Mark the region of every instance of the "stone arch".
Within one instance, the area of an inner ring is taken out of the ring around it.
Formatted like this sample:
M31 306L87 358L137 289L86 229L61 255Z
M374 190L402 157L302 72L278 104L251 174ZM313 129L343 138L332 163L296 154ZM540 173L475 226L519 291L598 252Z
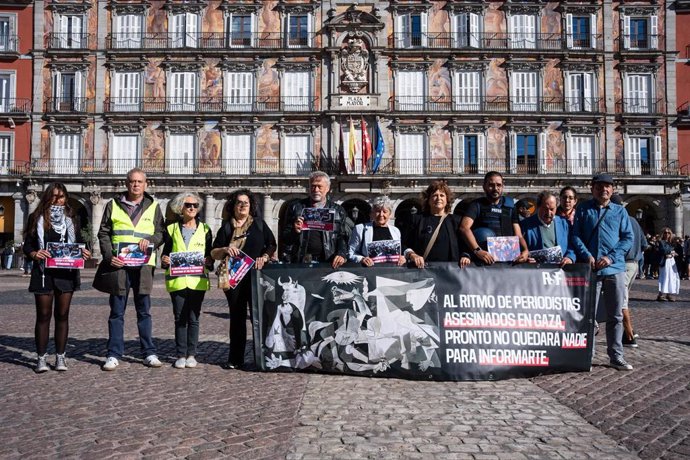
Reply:
M342 205L345 210L347 214L353 221L356 224L364 223L370 221L369 217L371 210L371 206L365 198L351 197L344 201L343 201ZM357 216L354 216L354 208L357 208Z
M92 233L90 229L93 225L100 225L100 222L96 223L92 223L92 213L91 204L88 199L76 194L71 194L68 201L69 205L72 209L75 220L80 232L87 237L86 240L88 242ZM86 232L86 231L88 231L88 236Z
M412 215L422 212L422 204L420 199L417 195L413 197L409 197L400 201L394 210L395 220L395 226L403 230L409 225Z
M664 216L665 214L663 209L649 197L641 195L633 195L624 200L624 205L631 218L636 218L645 233L654 235L661 230L665 223ZM641 217L637 212L641 210L642 212Z

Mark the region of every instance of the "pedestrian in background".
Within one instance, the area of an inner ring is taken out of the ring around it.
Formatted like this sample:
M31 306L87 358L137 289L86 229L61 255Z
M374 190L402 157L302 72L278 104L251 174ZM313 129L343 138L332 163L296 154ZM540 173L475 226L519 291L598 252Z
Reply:
M163 236L164 242L161 260L162 267L166 269L166 288L171 297L175 326L175 338L177 359L173 366L178 369L197 367L196 352L199 333L199 322L201 307L206 291L210 288L208 272L213 265L211 257L212 237L210 227L199 219L202 203L199 195L193 192L184 192L175 196L170 204L170 208L178 217L178 221L167 226ZM204 273L200 275L192 275L170 276L170 252L197 252L202 254L205 259Z
M566 219L571 227L573 226L575 215L575 210L578 202L577 193L574 187L570 186L564 186L561 190L559 194L560 201L559 206L557 209L557 215L562 218Z
M662 231L661 237L658 248L658 256L660 261L659 270L659 291L657 301L675 301L673 295L678 295L680 286L680 279L676 263L674 258L676 254L673 243L673 233L669 227L664 227Z
M213 241L211 254L214 260L221 260L229 256L234 257L239 255L241 251L255 260L255 269L262 269L274 254L277 247L274 235L268 226L259 215L255 196L249 189L241 189L231 194L227 201L224 214L226 218ZM242 368L244 364L245 347L247 336L247 328L246 324L248 308L251 309L251 276L246 275L234 289L228 289L225 293L228 304L230 316L229 334L230 346L228 358L225 367L229 369Z
M35 370L38 374L49 370L47 363L47 350L51 317L55 318L54 335L56 354L55 371L67 371L65 353L69 330L69 312L73 293L80 289L80 272L76 269L45 268L45 262L51 255L45 248L47 242L72 243L78 242L80 233L71 208L68 204L68 193L64 184L55 182L49 185L43 193L36 209L29 217L24 235L23 251L27 259L34 261L29 287L29 291L34 293L36 309L36 317L34 333L38 357ZM83 249L83 259L91 258L89 249Z

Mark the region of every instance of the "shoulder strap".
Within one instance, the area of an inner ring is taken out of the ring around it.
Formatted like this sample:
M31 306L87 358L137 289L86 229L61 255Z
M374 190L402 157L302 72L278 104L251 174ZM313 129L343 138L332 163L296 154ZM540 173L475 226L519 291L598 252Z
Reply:
M441 219L434 232L424 252L423 257L425 259L426 259L432 248L437 238L441 228L444 221L448 215L449 214L445 214Z
M588 247L598 227L605 216L609 209L609 207L604 208L604 213L599 216L599 218L596 223L592 230L585 246Z

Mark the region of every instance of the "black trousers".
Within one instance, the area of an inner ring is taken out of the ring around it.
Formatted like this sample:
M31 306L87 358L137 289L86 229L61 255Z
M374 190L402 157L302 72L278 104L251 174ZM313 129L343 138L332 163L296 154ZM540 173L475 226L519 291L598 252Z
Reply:
M247 328L246 323L251 301L251 278L248 274L235 289L224 291L228 302L230 319L229 330L230 347L228 359L228 363L239 367L244 364L244 359L247 336Z

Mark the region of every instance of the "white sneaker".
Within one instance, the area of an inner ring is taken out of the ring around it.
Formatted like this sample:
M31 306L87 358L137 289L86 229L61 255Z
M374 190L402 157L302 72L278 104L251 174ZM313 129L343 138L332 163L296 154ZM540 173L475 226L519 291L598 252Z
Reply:
M175 362L173 366L177 369L184 369L186 366L187 362L185 358L178 358Z
M117 358L113 357L108 357L106 360L105 364L102 366L102 370L107 371L112 371L116 369L119 365L119 362Z
M56 354L55 369L57 371L67 371L68 369L66 365L66 360L64 352L63 354Z
M155 368L160 368L162 365L162 363L155 354L154 354L147 356L144 361L144 365L148 367Z
M191 357L187 357L186 362L186 367L189 368L195 368L197 365L198 364L194 356L189 356Z
M49 370L49 366L47 364L47 354L45 354L41 356L38 356L37 362L35 368L35 372L37 373L41 373L45 372Z

